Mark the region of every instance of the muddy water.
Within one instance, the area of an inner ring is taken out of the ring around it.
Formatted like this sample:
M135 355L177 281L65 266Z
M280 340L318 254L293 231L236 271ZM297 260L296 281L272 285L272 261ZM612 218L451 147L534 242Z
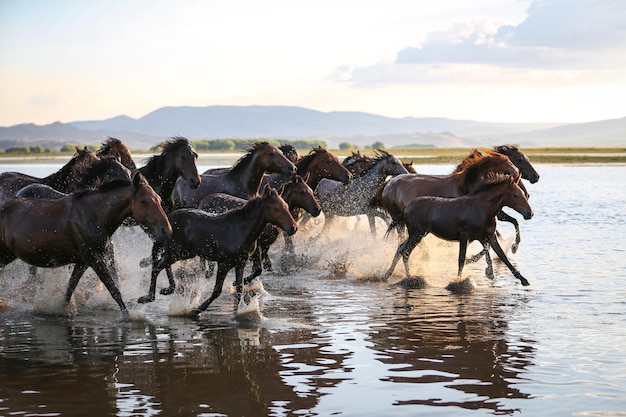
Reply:
M191 261L179 266L179 290L146 306L135 303L148 289L149 271L138 266L138 260L150 253L150 243L140 229L120 229L114 238L122 292L134 320L122 323L117 307L90 271L82 280L70 306L63 305L63 294L69 275L69 268L41 270L32 278L24 264L16 262L0 271L0 299L5 307L0 312L0 415L237 416L366 416L527 414L532 415L626 415L626 253L624 247L626 194L624 165L538 165L542 180L528 187L536 217L521 223L522 243L518 252L509 257L533 285L522 288L503 264L496 264L494 282L484 277L484 263L468 266L463 275L474 287L471 293L456 295L444 289L456 274L456 246L432 238L411 257L414 274L427 280L427 288L413 288L399 266L388 284L376 280L389 266L397 241L370 237L365 220L338 222L329 236L318 236L322 223L314 220L296 234L297 263L280 267L282 242L271 251L275 272L263 274L263 284L252 292L247 306L238 306L226 282L224 294L196 321L180 316L207 297L213 286ZM448 173L451 166L416 166L420 172ZM503 223L504 244L509 246L513 229ZM158 289L166 285L165 276L160 277Z

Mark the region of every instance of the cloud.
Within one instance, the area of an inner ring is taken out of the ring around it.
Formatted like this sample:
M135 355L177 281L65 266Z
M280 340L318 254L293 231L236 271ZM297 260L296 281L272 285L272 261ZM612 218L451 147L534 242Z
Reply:
M483 73L489 67L488 73L498 69L500 74L513 75L521 71L566 72L574 79L601 79L608 74L624 79L622 68L626 63L626 6L623 0L535 0L529 6L526 19L517 25L507 25L497 26L489 20L478 20L467 22L456 22L446 30L429 33L421 45L402 49L397 53L395 61L383 63L368 67L353 68L348 76L345 68L338 70L337 80L349 81L356 85L434 82L445 80L454 81L478 67ZM479 80L487 74L474 74Z

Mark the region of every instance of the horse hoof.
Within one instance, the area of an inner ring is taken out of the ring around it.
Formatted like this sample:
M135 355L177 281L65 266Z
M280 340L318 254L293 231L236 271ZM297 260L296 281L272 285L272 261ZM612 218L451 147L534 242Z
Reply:
M511 249L512 253L516 253L519 247L520 246L516 243L512 245Z
M161 289L160 294L165 295L169 295L173 293L174 292L174 288L172 287L169 287Z
M193 318L198 318L202 311L196 308L193 309L188 312L188 317Z
M147 303L152 302L156 299L154 298L156 297L147 295L148 296L143 296L138 299L138 303L144 304Z
M520 281L523 286L528 286L531 284L524 278L520 278Z
M141 260L139 264L141 268L145 268L151 266L152 262L153 261L149 258L145 258Z

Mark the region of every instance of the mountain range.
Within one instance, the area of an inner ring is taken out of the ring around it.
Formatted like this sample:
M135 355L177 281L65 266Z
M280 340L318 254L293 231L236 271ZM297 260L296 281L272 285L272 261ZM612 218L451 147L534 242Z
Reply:
M118 138L135 150L146 150L172 136L184 136L190 139L240 138L313 139L325 141L329 148L337 148L340 143L347 142L363 147L379 141L389 147L464 147L487 146L505 143L514 143L524 147L553 147L576 146L585 147L626 146L626 118L599 121L579 124L533 123L493 123L441 118L393 118L368 113L338 111L324 112L293 106L215 106L199 107L182 106L160 108L138 119L122 116L101 120L77 121L66 123L57 122L41 126L28 123L0 128L0 149L16 146L30 146L37 145L58 149L64 144L99 144L109 136Z

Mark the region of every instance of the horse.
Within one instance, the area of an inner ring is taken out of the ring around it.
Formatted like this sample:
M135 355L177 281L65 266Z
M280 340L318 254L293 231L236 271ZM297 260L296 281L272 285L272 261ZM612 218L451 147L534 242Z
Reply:
M134 172L137 168L135 163L131 155L130 149L120 140L116 138L108 137L108 139L102 143L101 148L95 154L100 157L107 156L115 156L119 158L121 164L130 170Z
M211 174L202 175L202 180L199 187L193 189L180 180L176 182L173 192L173 197L176 208L196 208L201 199L210 194L222 192L246 199L252 198L258 195L264 172L272 172L279 173L288 177L295 173L296 168L292 162L288 160L276 146L266 142L255 142L246 152L230 169L220 169Z
M287 204L294 219L296 219L294 213L298 213L302 209L314 217L318 217L321 212L321 208L315 197L313 192L307 184L308 174L304 179L297 174L292 177L291 181L285 184L279 189L279 193ZM268 254L269 248L277 239L282 230L274 225L268 224L265 228L258 240L256 249L251 257L253 261L253 273L249 276L245 278L244 283L248 283L261 274L262 270L261 263L266 271L272 271L272 264ZM205 197L199 204L198 209L206 211L210 213L217 214L237 208L243 207L247 201L227 194L217 193Z
M323 233L327 230L333 217L338 216L352 216L373 214L372 201L378 188L388 176L407 174L407 170L396 157L383 150L376 150L375 163L366 171L346 185L330 180L322 180L316 190L316 195L325 217L325 221L322 232ZM375 235L374 217L367 216L370 220L370 231Z
M162 239L171 236L172 228L161 206L160 198L149 185L143 175L138 173L129 181L118 179L103 184L97 189L78 192L55 199L37 199L14 197L0 202L0 268L5 266L18 258L29 264L47 268L75 264L64 298L68 303L81 277L89 267L93 269L119 307L124 317L128 318L128 312L116 283L116 273L108 268L105 258L106 249L113 234L126 218L130 216L150 229L155 237Z
M169 214L169 218L173 231L171 238L164 242L163 255L152 267L150 290L148 294L139 298L138 303L154 302L157 277L162 270L166 269L170 286L161 290L161 294L171 294L175 288L171 265L180 260L189 259L197 256L206 261L215 261L218 265L215 286L210 297L190 313L197 315L204 310L221 294L223 283L228 272L234 267L236 276L235 282L238 295L243 294L243 273L248 258L255 248L255 243L263 231L267 223L271 223L292 234L297 231L297 224L289 212L288 206L275 189L266 186L260 196L247 201L243 207L225 212L219 215L211 215L199 209L178 209Z
M360 151L355 152L353 151L351 155L347 156L342 162L342 165L350 171L354 177L358 177L365 171L375 163L375 159L369 156L360 153ZM417 173L413 165L413 161L410 162L402 162L403 166L404 166L408 173Z
M95 153L85 148L81 150L77 147L76 152L68 162L57 171L43 178L39 178L16 172L4 172L0 174L0 201L14 196L21 189L27 185L37 183L44 184L64 193L70 192L70 187L73 182L79 173L91 164L97 162L98 158Z
M520 175L517 167L504 155L496 153L490 154L484 154L474 149L462 163L463 167L448 175L404 174L391 178L378 194L376 203L389 213L392 219L390 226L397 229L400 234L403 229L403 220L402 215L405 207L415 198L421 196L432 196L448 198L457 197L471 193L483 184L487 178L497 173L509 175L517 179Z
M540 177L538 173L532 165L526 155L521 152L518 148L512 145L502 145L498 146L494 146L492 150L486 150L483 152L496 152L507 156L510 160L519 170L522 178L529 181L532 184L536 183ZM511 223L515 229L515 240L511 248L513 253L517 252L521 239L519 225L517 220L503 211L500 211L497 216L498 220ZM474 262L484 255L484 250L479 253L468 260L468 262ZM522 182L520 181L519 186L525 193L527 198L530 197Z
M383 277L385 281L391 276L399 259L403 258L407 278L410 278L409 257L412 251L427 234L431 233L444 240L459 242L458 268L457 280L460 280L465 261L468 243L477 240L484 246L491 245L497 254L524 287L530 284L509 261L499 244L495 233L496 223L496 214L505 206L512 208L528 220L534 215L523 190L518 185L519 179L510 175L494 174L484 181L469 194L460 197L448 198L425 196L415 198L404 208L403 215L408 232L408 238L399 245L389 269ZM487 275L493 279L493 271L490 258L487 252Z
M182 181L191 189L196 189L200 184L201 179L196 166L198 155L193 148L190 142L184 137L177 136L161 143L157 148L161 148L161 153L150 157L144 166L141 167L137 170L142 173L155 191L161 198L162 204L166 213L172 212L174 206L174 201L171 195L178 180Z

